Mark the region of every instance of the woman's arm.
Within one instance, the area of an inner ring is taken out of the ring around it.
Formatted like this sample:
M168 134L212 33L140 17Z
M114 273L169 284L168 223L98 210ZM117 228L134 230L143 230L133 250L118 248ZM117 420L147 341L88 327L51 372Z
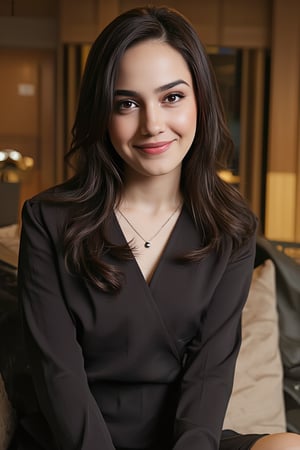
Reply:
M23 217L19 263L19 286L20 304L23 321L24 331L36 391L40 407L53 433L58 449L69 450L114 450L110 435L99 409L89 389L86 376L81 348L76 339L76 330L62 291L54 242L45 220L40 213L39 203L26 202L23 208ZM56 220L49 216L49 220Z
M188 349L184 373L181 385L181 393L175 423L175 439L174 450L217 450L225 414L232 387L235 364L240 345L241 335L240 329L241 321L241 313L247 297L253 269L255 249L255 239L253 238L249 244L238 252L230 261L216 289L207 309L206 314L201 326L201 335L194 339Z

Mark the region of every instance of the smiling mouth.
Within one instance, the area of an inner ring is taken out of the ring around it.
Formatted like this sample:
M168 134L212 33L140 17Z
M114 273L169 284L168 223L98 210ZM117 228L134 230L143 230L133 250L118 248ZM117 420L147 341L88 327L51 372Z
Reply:
M173 141L166 141L168 142L149 143L141 145L136 145L135 148L147 154L154 155L160 154L163 153L168 150Z

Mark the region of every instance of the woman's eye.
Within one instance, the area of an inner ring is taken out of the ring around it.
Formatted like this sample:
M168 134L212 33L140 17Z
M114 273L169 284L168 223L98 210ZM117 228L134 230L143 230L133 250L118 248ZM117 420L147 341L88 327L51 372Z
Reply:
M117 111L121 111L120 112L133 109L137 107L137 104L134 102L130 100L122 100L124 101L119 101L116 106Z
M170 94L166 97L164 101L166 102L164 103L175 103L177 102L184 97L182 94L177 93L173 93L171 94Z

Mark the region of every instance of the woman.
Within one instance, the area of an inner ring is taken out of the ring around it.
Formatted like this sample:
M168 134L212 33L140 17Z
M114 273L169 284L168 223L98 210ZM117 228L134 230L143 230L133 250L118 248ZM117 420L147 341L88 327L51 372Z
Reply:
M207 58L195 31L180 14L165 8L139 8L125 13L114 20L100 35L91 48L83 78L69 157L76 169L72 179L28 201L24 206L19 272L20 300L25 333L40 410L23 421L23 448L102 450L127 449L172 450L215 449L219 448L268 450L270 436L251 435L243 436L228 431L221 433L223 420L231 390L235 363L240 343L240 315L249 290L254 258L256 220L237 191L219 179L217 169L231 145L214 79Z

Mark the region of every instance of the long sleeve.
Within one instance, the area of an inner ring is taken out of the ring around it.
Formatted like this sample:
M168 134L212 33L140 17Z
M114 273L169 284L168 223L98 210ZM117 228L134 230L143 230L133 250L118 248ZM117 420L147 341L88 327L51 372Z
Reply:
M68 306L62 286L57 258L57 251L58 243L54 241L48 227L40 213L39 204L29 201L24 204L19 264L19 297L25 337L32 371L34 384L41 410L52 431L58 449L69 450L114 450L112 440L99 408L90 391L84 366L84 360L81 348L76 337L76 329L73 318Z
M217 450L225 413L232 387L235 364L240 345L240 326L242 309L246 300L250 284L255 251L254 238L240 251L229 262L216 287L202 320L201 331L188 347L184 374L182 379L180 396L175 423L175 439L174 450Z

